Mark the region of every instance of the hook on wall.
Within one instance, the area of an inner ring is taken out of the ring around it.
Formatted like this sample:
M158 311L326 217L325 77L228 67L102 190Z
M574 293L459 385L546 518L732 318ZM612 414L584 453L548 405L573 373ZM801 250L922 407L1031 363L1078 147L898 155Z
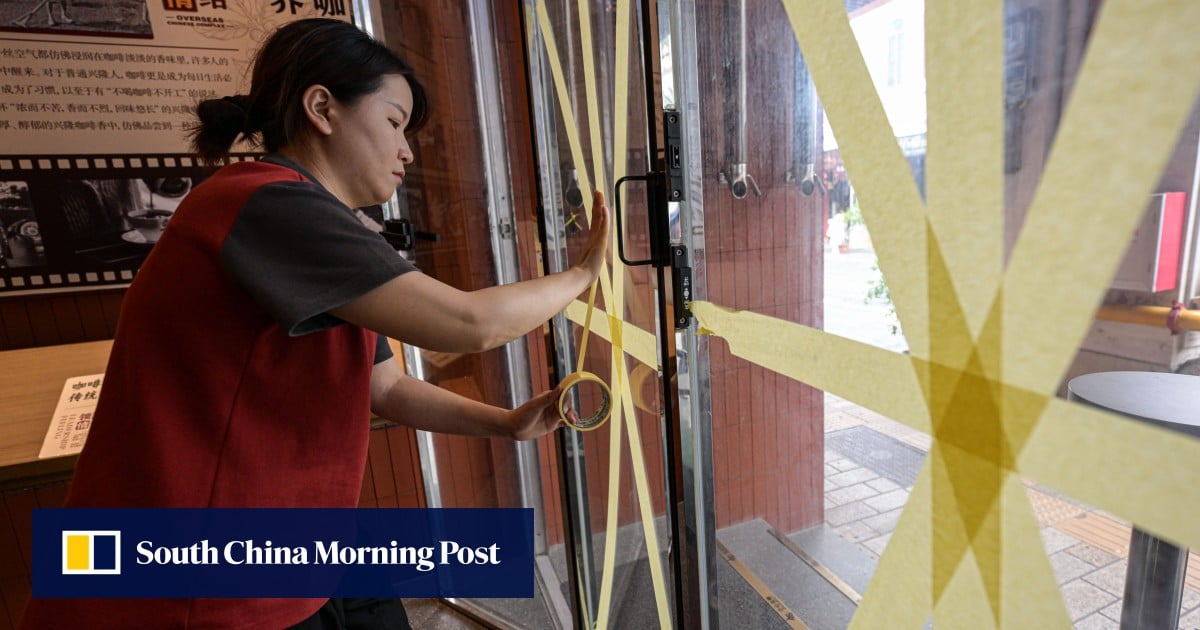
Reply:
M805 172L798 182L799 189L804 196L810 196L816 193L824 194L824 187L817 177L814 164L809 163L805 165Z
M747 195L750 189L753 189L756 197L761 199L762 193L753 177L747 170L747 164L733 164L733 174L732 181L730 185L732 194L735 199L744 199Z
M732 183L725 171L719 171L717 180L720 185L730 185L732 195L736 199L744 199L750 190L754 191L756 197L761 198L762 192L753 177L747 170L745 164L737 164L732 167L733 175Z

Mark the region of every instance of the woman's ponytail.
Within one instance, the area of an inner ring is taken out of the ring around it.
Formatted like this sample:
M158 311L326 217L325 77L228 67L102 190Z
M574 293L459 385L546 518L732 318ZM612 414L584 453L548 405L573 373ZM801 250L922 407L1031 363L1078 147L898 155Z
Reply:
M250 118L248 100L246 96L239 95L203 101L196 106L197 123L189 130L190 137L193 150L205 164L214 164L220 162L229 155L231 148L240 135L249 135L248 124Z

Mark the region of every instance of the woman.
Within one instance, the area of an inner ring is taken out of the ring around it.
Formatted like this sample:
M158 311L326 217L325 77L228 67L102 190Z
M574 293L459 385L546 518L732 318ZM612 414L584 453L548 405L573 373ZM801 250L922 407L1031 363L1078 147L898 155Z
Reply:
M291 23L274 32L257 55L249 95L200 103L193 145L204 160L220 160L239 136L255 136L269 155L259 162L227 165L194 189L183 202L127 292L96 417L69 492L67 507L355 507L358 502L367 449L369 411L417 429L527 440L557 428L556 391L546 392L512 412L469 400L404 375L392 358L384 336L438 351L475 352L495 348L541 325L594 282L604 261L609 215L598 192L594 198L597 221L578 266L557 275L466 293L421 274L356 219L350 209L382 203L391 197L414 158L404 134L423 124L427 113L424 93L401 58L347 23L315 19ZM404 627L408 624L398 600L197 599L189 600L33 600L21 627L253 628Z

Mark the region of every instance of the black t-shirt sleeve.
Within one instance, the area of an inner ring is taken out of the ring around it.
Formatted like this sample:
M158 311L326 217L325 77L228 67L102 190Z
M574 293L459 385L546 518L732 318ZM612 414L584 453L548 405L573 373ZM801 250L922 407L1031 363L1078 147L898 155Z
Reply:
M328 312L415 268L395 251L380 235L365 227L346 206L316 183L289 181L270 184L256 191L247 202L222 246L221 263L227 273L262 305L293 336L331 328L344 322Z
M377 365L385 361L392 359L394 355L388 342L388 338L382 334L377 334L377 340L374 361L373 365Z

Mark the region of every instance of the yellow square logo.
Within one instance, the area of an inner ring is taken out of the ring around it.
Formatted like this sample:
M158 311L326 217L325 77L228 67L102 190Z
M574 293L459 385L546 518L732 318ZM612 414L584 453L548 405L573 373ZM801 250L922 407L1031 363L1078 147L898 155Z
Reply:
M120 531L62 531L62 574L67 575L89 575L120 574Z

